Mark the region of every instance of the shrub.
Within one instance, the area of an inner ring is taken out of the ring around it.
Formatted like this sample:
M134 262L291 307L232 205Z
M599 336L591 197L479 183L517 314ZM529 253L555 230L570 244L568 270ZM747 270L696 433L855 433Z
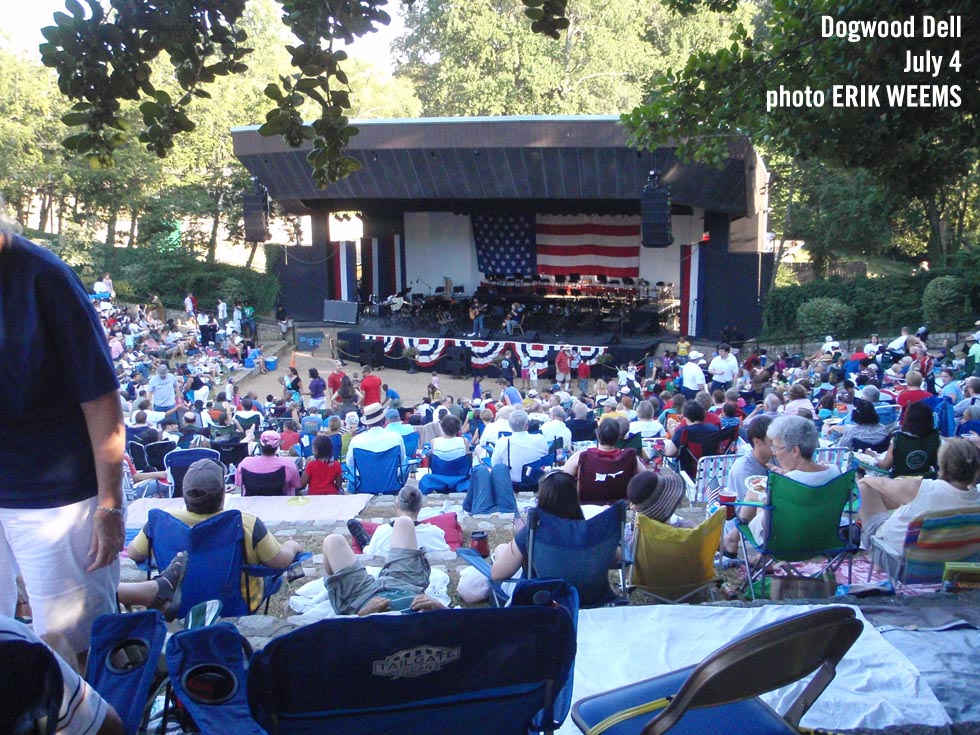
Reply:
M805 336L832 334L846 334L852 328L856 314L855 309L836 298L824 297L819 297L810 300L799 306L796 313L797 323Z
M921 302L923 320L933 328L953 328L968 323L971 312L970 302L964 281L957 276L940 276L931 281L924 289Z

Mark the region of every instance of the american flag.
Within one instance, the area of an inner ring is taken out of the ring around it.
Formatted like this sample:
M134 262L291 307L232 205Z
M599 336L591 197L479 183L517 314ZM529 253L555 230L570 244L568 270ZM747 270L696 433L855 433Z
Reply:
M479 213L471 216L475 244L480 272L507 275L532 275L536 269L535 246L535 219L533 215L521 214Z
M641 221L639 216L615 216L583 215L563 216L537 215L535 229L538 272L543 275L571 274L588 275L602 275L615 278L639 276Z

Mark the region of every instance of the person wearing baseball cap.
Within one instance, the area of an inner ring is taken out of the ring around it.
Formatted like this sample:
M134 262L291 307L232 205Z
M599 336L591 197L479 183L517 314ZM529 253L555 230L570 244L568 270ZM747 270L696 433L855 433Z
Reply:
M277 472L280 468L284 469L283 495L295 495L296 490L301 484L300 476L294 460L290 458L277 456L281 442L281 436L277 431L267 430L260 435L259 440L260 455L247 457L238 465L235 475L235 484L238 488L243 489L242 470L255 474L268 474ZM247 495L248 491L246 486L241 494Z
M164 510L191 527L223 512L225 493L224 465L210 459L202 459L191 464L184 477L183 486L184 508L172 507ZM286 569L302 549L298 542L291 540L280 543L260 519L249 513L240 511L244 535L245 563L255 565L261 564L272 569ZM243 573L241 584L242 596L247 599L252 611L257 609L263 598L263 577L248 579ZM148 527L144 526L127 548L127 556L138 564L149 557ZM173 595L170 604L163 607L165 613L174 613L180 604L179 596ZM181 570L177 583L173 585L178 590L185 570ZM183 559L185 566L188 560L185 554Z
M354 467L353 453L356 448L376 453L382 452L393 447L399 447L401 456L401 467L406 465L406 454L404 442L400 432L387 430L386 408L381 404L376 402L364 406L360 422L366 430L353 436L349 444L346 461L348 467Z

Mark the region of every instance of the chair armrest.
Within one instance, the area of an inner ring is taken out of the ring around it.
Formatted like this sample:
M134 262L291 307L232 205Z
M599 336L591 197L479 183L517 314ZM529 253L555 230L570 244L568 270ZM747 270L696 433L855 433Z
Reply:
M298 552L293 560L286 568L280 569L271 568L261 564L255 565L242 565L241 569L250 576L257 577L274 577L286 573L289 569L301 564L302 562L312 558L312 552Z

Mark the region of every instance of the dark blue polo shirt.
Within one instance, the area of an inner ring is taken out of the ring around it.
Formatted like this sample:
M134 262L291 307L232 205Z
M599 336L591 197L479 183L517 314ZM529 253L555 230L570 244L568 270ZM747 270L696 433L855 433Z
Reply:
M0 407L0 508L44 508L68 505L98 494L94 458L80 405L119 388L102 325L78 276L54 254L16 235L0 249Z

